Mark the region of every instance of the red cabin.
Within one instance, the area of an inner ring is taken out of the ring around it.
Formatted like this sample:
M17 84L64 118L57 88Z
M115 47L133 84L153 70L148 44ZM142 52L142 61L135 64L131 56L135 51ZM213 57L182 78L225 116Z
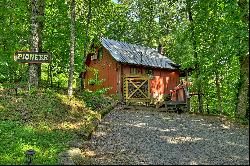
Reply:
M84 76L84 84L85 88L94 91L101 88L111 88L108 90L108 94L115 94L119 95L122 99L126 98L124 91L128 91L129 87L124 87L129 85L130 82L132 86L131 96L136 95L140 96L139 92L144 93L140 88L144 86L140 85L135 85L139 82L132 82L135 80L139 80L139 78L148 78L148 83L149 84L145 85L148 90L148 95L152 98L163 98L163 95L170 94L170 90L174 89L178 85L180 80L180 76L179 65L175 63L168 58L162 55L155 49L150 48L116 41L104 38L100 38L101 46L97 47L93 47L93 53L88 54L86 61L88 68ZM130 78L132 79L127 79L129 83L125 83L125 78ZM147 93L141 98L147 98ZM133 88L138 91L133 93ZM98 80L102 80L103 81L98 83Z

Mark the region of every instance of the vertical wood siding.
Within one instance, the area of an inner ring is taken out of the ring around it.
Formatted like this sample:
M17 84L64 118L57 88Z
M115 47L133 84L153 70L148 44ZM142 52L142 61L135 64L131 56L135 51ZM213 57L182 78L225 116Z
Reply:
M131 74L130 72L130 68L133 67L133 68L137 68L138 72L138 74L146 74L146 72L147 68L145 67L136 66L125 64L121 64L115 61L109 53L104 47L103 50L103 56L101 60L94 60L90 61L90 57L88 57L87 61L89 67L93 67L99 70L99 79L103 79L107 80L103 82L101 86L92 85L88 85L88 80L94 77L93 73L88 72L86 73L85 86L87 88L94 91L100 88L107 87L111 87L113 88L108 91L108 94L117 94L123 90L122 84L123 80L121 76ZM169 94L171 89L174 89L179 83L179 72L177 71L172 71L165 69L150 68L153 70L153 76L151 80L150 81L150 91L151 95L158 94L162 95L165 94ZM119 86L119 81L121 84L120 88ZM117 77L121 77L120 79Z
M118 93L117 84L118 83L117 78L119 66L119 62L118 64L111 56L108 51L104 48L103 49L103 53L102 58L101 60L95 59L97 60L90 60L91 57L89 56L86 61L88 62L88 66L97 69L99 72L99 80L105 79L104 80L104 82L100 85L99 86L95 85L89 85L88 83L89 79L91 79L95 78L94 74L93 73L88 71L86 72L85 81L85 88L94 91L105 87L105 88L109 87L111 88L108 92L108 94L114 94Z
M155 93L160 94L169 94L171 89L173 90L179 83L179 72L177 71L172 71L165 69L152 69L153 71L153 76L151 80L150 81L150 88L151 86L150 92L151 94ZM133 67L138 68L139 71L142 71L142 74L146 74L146 67L141 67L129 65L121 65L123 66L122 71L123 69L123 74L130 74L130 68Z

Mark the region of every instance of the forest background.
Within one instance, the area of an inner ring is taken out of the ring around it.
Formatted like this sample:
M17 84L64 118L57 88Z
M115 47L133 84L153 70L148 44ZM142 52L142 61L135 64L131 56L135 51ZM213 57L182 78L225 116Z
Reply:
M40 51L46 51L52 54L52 60L50 64L41 64L40 86L64 88L68 86L68 82L70 65L69 60L71 50L72 20L71 9L72 1L75 3L75 36L73 82L73 87L79 87L80 82L79 75L84 69L84 62L92 42L98 42L98 38L102 36L111 39L156 48L161 44L164 50L164 55L181 65L183 69L194 69L189 79L193 84L190 90L199 94L192 98L192 112L196 112L225 115L231 117L248 117L249 113L249 19L249 0L214 0L210 1L184 0L123 0L115 1L107 0L39 0L45 10L35 19L42 24ZM29 65L15 62L12 55L18 50L31 50L32 23L32 1L24 0L1 0L0 9L0 80L1 84L28 83Z

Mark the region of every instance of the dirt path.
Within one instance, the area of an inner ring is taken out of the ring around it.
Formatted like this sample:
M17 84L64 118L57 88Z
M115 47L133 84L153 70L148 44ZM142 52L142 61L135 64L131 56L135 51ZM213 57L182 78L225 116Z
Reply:
M123 109L117 109L111 112L101 123L90 141L91 145L87 151L87 155L91 156L91 163L100 165L107 164L117 164L121 165L134 164L147 165L152 164L177 165L194 165L199 164L204 165L249 165L249 132L248 128L238 127L235 125L222 123L217 117L206 117L188 114L165 113L161 112L144 110L143 108L137 109Z

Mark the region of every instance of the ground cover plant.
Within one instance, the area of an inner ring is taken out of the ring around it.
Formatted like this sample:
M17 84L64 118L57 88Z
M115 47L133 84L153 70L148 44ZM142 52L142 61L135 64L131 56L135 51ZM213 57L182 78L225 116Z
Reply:
M8 88L4 85L2 85L0 95L0 164L16 164L18 165L27 163L25 153L27 150L32 149L36 152L32 161L33 164L58 164L58 154L68 149L69 147L68 142L75 139L87 140L89 136L95 127L94 122L100 120L102 115L102 111L112 105L112 98L105 98L101 93L83 92L70 98L69 98L64 90L57 91L52 89L37 89L32 91L28 91L24 89L19 90L17 95L13 88ZM91 103L93 96L98 97L98 108L93 105L97 103L92 102L92 105L86 103Z

